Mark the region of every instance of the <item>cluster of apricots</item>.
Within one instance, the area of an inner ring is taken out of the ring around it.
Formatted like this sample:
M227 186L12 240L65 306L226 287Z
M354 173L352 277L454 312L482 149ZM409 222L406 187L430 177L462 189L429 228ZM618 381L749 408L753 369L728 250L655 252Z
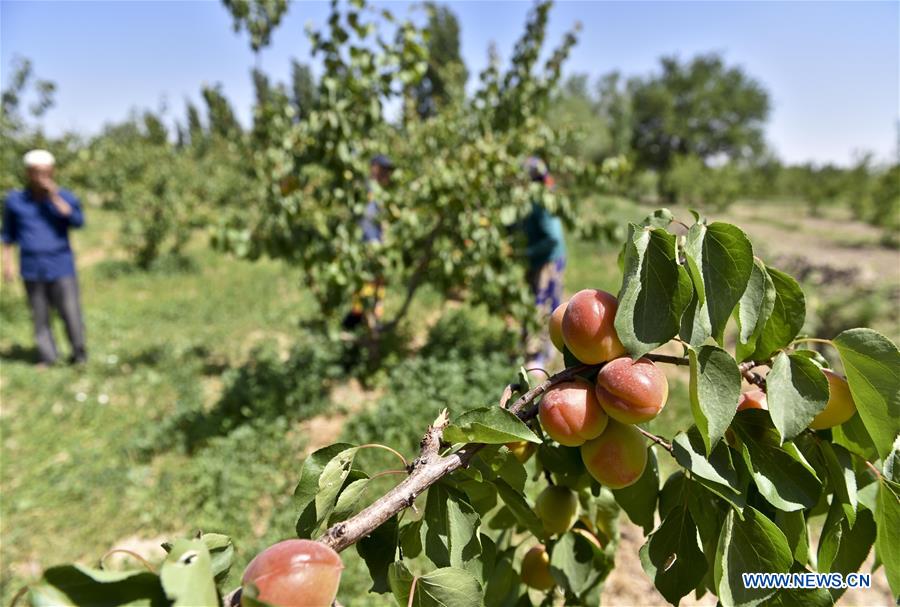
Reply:
M668 384L665 374L649 359L632 360L627 354L615 330L614 323L618 302L612 294L599 290L588 289L580 291L552 312L549 329L551 340L561 352L565 347L575 358L586 364L606 363L599 372L594 383L580 378L557 384L546 393L539 406L539 417L543 430L561 445L580 448L583 461L589 473L601 484L611 489L620 489L635 483L642 474L647 462L646 446L643 437L634 425L651 420L662 410L668 398Z
M631 360L613 328L618 301L612 294L598 290L582 290L552 312L549 329L552 341L560 351L567 350L584 364L604 364L593 383L581 378L555 384L544 396L539 405L539 419L544 432L561 445L579 448L587 471L602 485L610 489L629 487L640 478L647 464L647 451L643 436L634 425L654 419L666 405L669 385L664 374L649 358ZM256 587L256 599L281 607L329 607L335 600L343 566L338 553L321 543L300 538L274 544L255 557L244 572L243 585ZM560 485L549 485L538 495L535 510L548 536L561 535L572 530L601 548L600 540L591 530L578 527L579 500L576 491ZM832 371L824 369L830 391L827 406L811 421L810 428L817 431L847 422L857 411L847 381ZM550 570L550 558L545 546L539 543L525 554L521 566L521 578L526 585L539 590L548 590L556 584ZM767 396L763 390L753 387L740 396L737 410L767 409ZM517 459L524 463L535 451L534 443L520 442L507 445ZM608 539L613 536L609 527L615 521L598 516L595 528ZM594 527L582 517L582 521L589 529Z

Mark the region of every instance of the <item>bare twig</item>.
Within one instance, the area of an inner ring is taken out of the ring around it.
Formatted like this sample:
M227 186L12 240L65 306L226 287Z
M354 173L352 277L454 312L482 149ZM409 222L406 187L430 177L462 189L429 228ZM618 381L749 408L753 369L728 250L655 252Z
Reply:
M655 354L648 354L643 357L655 362L658 362L681 366L689 366L689 359L685 357Z
M29 590L29 586L26 585L18 590L16 594L14 595L12 600L9 605L9 607L14 607L18 602Z
M750 383L757 386L762 390L766 390L766 381L762 376L752 370L768 363L764 362L759 362L750 360L738 365L738 368L744 378Z
M666 449L669 453L673 453L673 448L671 444L667 442L662 438L651 433L638 426L634 426L640 433L655 443Z

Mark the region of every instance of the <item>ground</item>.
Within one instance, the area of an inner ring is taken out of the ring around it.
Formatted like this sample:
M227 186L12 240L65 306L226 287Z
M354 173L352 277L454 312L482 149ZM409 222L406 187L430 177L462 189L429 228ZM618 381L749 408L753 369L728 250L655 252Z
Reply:
M5 285L0 296L0 463L0 599L5 605L20 586L34 580L45 566L73 560L93 564L110 548L124 547L157 559L159 542L200 529L230 533L238 548L237 573L258 549L292 534L295 515L290 500L303 456L344 436L347 422L388 404L390 389L406 380L386 377L365 388L358 381L330 380L319 393L306 374L330 374L326 367L309 370L292 366L292 351L307 338L302 325L313 313L295 270L276 262L243 263L210 251L200 234L186 251L190 264L166 260L147 273L135 271L123 258L116 240L118 214L89 208L88 226L76 238L91 359L85 368L34 369L29 322L21 285ZM785 205L745 203L712 217L741 224L759 244L757 255L806 273L813 306L820 311L809 321L836 332L843 324L875 326L896 341L900 335L897 313L900 289L900 252L878 246L879 233L830 209L826 217L808 218L804 209ZM638 528L623 522L623 540L615 571L606 584L604 603L616 605L663 603L642 571L636 552L642 541ZM614 248L570 241L567 291L592 286L614 291L619 287ZM375 596L360 598L365 589L364 573L355 554L349 558L342 592L344 605L385 604ZM879 571L874 591L846 595L843 604L890 604L890 594ZM435 322L446 307L427 294L411 316ZM669 429L689 423L683 407L669 406L658 424ZM617 218L638 219L645 210L620 201L613 212ZM842 306L848 286L866 295L867 307ZM686 392L682 374L672 371L673 403L682 402ZM418 326L408 338L415 348L425 343L426 327ZM247 401L259 408L247 412Z

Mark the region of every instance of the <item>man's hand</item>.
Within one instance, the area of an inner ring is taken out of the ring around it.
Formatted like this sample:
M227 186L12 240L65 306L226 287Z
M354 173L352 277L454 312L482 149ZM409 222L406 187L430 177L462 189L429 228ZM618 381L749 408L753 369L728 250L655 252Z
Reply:
M51 198L58 193L58 187L50 175L45 174L37 177L35 180L37 187Z
M11 282L15 280L15 270L13 262L13 248L11 244L4 243L2 247L2 280L5 282Z

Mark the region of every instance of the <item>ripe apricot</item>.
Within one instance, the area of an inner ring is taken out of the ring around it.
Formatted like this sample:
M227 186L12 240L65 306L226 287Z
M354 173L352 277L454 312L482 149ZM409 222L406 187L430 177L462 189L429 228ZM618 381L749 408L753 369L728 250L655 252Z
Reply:
M242 580L243 585L253 584L257 587L259 600L277 607L330 607L336 596L343 567L340 557L333 549L319 542L305 539L291 539L276 543L257 555L245 569Z
M569 488L557 485L552 485L542 490L537 499L535 510L542 522L545 530L550 534L562 534L569 530L577 519L578 505L578 498L576 493Z
M741 411L749 409L756 409L767 410L767 400L766 393L758 388L751 388L751 389L741 394L738 402L737 411Z
M582 459L589 473L601 484L611 489L619 489L632 485L640 478L647 463L647 452L642 435L634 426L618 422L610 419L606 428L599 437L584 443L581 448Z
M580 446L587 440L600 436L606 426L608 417L597 401L592 384L582 379L577 379L558 384L549 390L542 399L539 408L539 418L544 431L553 439L565 446Z
M601 290L587 289L578 292L568 302L562 320L562 333L565 344L571 353L580 361L587 364L595 364L607 361L625 354L625 349L618 337L614 325L614 321L617 309L617 299L611 294Z
M524 556L521 565L521 578L524 584L532 588L539 590L548 590L555 585L555 581L552 576L550 570L550 559L543 544L539 544L531 548Z
M814 418L809 427L814 430L819 430L834 427L847 421L856 413L856 406L851 394L848 383L844 378L828 369L823 370L828 381L830 393L826 407Z
M565 346L562 331L562 321L568 302L563 302L552 311L549 322L549 335L552 342L557 349L562 352Z
M532 455L536 450L537 445L534 443L526 441L516 441L518 442L507 443L506 446L514 456L520 463L525 463Z
M632 424L644 422L656 417L666 403L668 395L668 381L663 371L648 359L644 358L634 361L626 356L610 361L599 371L596 382L596 396L602 407L611 418L623 423Z

